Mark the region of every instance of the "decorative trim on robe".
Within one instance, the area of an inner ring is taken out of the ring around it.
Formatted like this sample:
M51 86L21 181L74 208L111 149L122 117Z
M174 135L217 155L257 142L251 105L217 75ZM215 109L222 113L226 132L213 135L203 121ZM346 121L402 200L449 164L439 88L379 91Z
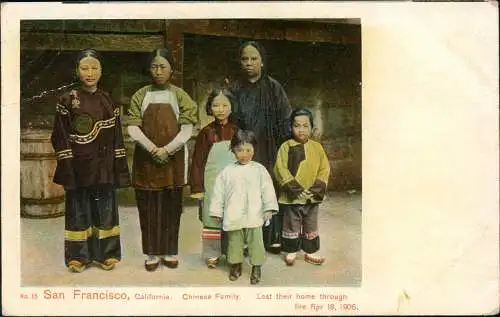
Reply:
M64 149L66 150L62 150L55 153L56 155L57 160L61 160L66 159L73 158L73 156L72 149Z
M112 117L112 118L105 120L101 120L96 122L92 131L89 133L85 135L69 134L69 138L72 142L80 144L86 144L90 143L96 139L99 134L101 129L111 128L115 126L116 117Z
M69 115L69 112L67 108L63 105L58 103L56 106L56 112L60 113L62 115Z
M298 239L300 234L299 232L290 232L282 231L282 237L286 239Z
M126 152L125 148L119 148L115 149L115 158L126 157Z
M222 237L221 230L219 229L203 228L202 235L202 239L205 240L221 240Z
M85 230L77 231L65 230L64 236L65 240L74 241L86 241L86 240L93 235L92 227L90 227Z
M119 226L115 226L110 229L101 229L94 227L93 227L97 234L97 238L99 239L103 239L115 236L119 236L120 234L120 228Z

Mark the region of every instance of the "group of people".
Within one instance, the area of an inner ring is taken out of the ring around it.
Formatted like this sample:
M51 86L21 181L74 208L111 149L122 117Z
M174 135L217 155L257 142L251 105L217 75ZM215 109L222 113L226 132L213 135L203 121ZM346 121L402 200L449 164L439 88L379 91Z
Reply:
M121 259L119 218L115 192L117 188L134 187L139 215L143 252L146 257L144 266L147 271L155 271L162 264L170 268L178 267L178 242L184 185L190 185L191 197L199 201L199 218L202 223L202 253L208 267L215 268L223 255L230 265L229 279L235 281L242 274L242 263L247 255L252 266L250 284L259 283L266 250L277 254L284 252L286 265L293 265L298 251L303 250L305 262L321 265L325 259L319 255L318 206L325 196L330 170L328 159L322 145L310 138L314 123L312 113L304 108L292 109L286 94L280 83L266 73L265 50L258 42L250 41L241 45L239 53L243 76L228 86L214 89L206 101L206 112L215 119L198 133L190 165L186 145L198 120L198 106L185 91L170 82L175 66L171 52L165 48L154 50L150 60L151 83L134 93L127 111L128 133L135 142L132 176L129 172L123 140L119 108L107 93L98 88L102 67L98 52L88 49L79 52L76 65L80 87L60 97L51 140L57 156L57 166L53 181L64 186L66 194L65 207L65 264L72 272L81 272L92 262L105 270L111 270Z

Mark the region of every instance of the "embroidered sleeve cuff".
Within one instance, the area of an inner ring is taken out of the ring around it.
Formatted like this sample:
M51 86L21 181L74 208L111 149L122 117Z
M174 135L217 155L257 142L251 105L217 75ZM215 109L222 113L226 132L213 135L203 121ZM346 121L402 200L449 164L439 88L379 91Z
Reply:
M126 150L123 148L118 148L116 149L115 150L115 158L117 158L126 157Z
M62 150L55 153L58 161L66 159L73 158L73 154L71 149L64 149L66 150Z
M56 107L56 112L60 114L65 116L69 114L69 112L67 108L63 105L61 104L57 104Z
M316 179L312 186L309 189L309 191L313 194L313 198L314 198L317 200L323 200L324 197L326 192L326 183L318 179Z
M283 189L293 198L297 198L304 190L304 189L295 179L283 185Z

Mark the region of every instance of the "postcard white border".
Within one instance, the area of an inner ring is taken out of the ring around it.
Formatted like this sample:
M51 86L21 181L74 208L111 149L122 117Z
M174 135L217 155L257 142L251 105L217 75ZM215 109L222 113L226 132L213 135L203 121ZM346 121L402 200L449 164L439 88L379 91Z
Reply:
M113 19L278 18L362 18L363 131L363 220L362 245L363 279L361 288L317 288L316 291L345 292L361 309L356 314L442 314L449 313L480 314L498 312L499 301L498 242L498 190L498 7L493 3L374 3L334 2L246 3L96 3L88 4L2 3L2 266L3 284L2 308L5 314L27 315L108 314L142 315L211 314L256 315L281 314L326 315L332 312L296 311L292 305L255 301L256 288L233 289L245 298L236 304L154 303L103 301L96 305L68 300L62 305L44 301L20 302L19 159L19 19ZM22 291L41 291L41 288L27 288Z

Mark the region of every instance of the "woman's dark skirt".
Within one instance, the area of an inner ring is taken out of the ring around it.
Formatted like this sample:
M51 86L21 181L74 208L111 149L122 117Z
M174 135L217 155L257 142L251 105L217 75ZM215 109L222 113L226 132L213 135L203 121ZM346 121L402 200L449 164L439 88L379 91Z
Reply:
M168 188L160 190L142 190L136 189L136 197L139 214L140 225L142 236L142 245L143 253L147 255L178 255L178 242L180 221L182 210L182 187L176 187L174 188Z

